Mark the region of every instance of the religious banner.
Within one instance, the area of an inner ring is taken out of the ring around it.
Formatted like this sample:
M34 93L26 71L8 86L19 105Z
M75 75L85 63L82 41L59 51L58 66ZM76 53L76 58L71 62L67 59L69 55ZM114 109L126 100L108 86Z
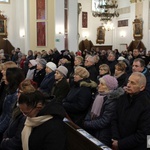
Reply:
M37 46L46 46L46 23L44 22L37 22Z
M40 20L46 19L45 11L46 13L45 8L45 0L37 0L36 3L36 7L37 19L39 20L42 19Z
M87 25L88 17L87 19L88 15L87 12L82 12L82 28L87 28L88 24Z

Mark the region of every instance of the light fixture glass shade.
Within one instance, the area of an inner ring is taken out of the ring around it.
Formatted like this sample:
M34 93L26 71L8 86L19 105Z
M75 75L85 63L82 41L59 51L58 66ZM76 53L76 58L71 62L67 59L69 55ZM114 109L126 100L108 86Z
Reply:
M107 31L113 30L114 28L114 26L112 22L108 21L108 22L103 24L104 29Z

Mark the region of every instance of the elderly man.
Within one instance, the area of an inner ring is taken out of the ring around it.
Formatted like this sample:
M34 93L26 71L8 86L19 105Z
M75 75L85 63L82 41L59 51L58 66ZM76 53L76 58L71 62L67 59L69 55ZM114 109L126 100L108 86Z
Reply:
M114 116L112 123L112 148L115 150L119 149L120 150L146 150L146 147L147 135L150 135L150 100L147 94L147 92L145 92L146 80L145 76L141 73L139 72L135 72L133 73L132 73L128 80L128 83L125 89L126 93L125 93L119 98L115 115Z
M86 69L87 69L90 74L89 78L94 81L97 82L98 71L96 69L95 65L95 61L94 57L89 55L88 57L87 55L87 59L86 57L84 65Z

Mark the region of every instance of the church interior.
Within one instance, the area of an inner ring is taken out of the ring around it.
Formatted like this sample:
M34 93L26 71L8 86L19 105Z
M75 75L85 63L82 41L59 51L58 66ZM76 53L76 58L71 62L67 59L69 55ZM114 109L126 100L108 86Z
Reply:
M24 54L30 49L39 51L44 50L48 50L55 47L60 51L66 49L75 52L80 49L86 49L91 43L95 48L98 47L101 49L118 49L120 52L127 49L131 50L134 48L142 48L148 51L150 47L149 45L150 35L149 31L150 25L150 21L149 17L150 13L150 0L118 0L115 4L114 8L110 8L110 12L112 11L113 16L107 20L102 18L108 16L103 16L104 14L97 15L99 10L96 8L100 2L96 0L87 1L85 0L62 0L61 2L58 0L40 0L38 5L38 1L34 0L31 1L27 0L6 0L6 2L3 0L0 2L1 26L4 20L3 28L4 26L5 31L1 31L0 38L0 48L5 50L6 52L11 51L13 47L17 48L18 46ZM135 27L140 28L138 34L135 34ZM99 35L101 31L103 33ZM117 15L114 13L117 12Z

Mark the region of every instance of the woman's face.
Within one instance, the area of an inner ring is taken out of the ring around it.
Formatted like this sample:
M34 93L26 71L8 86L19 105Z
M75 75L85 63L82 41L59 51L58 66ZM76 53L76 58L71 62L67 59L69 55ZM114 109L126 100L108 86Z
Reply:
M121 74L122 72L118 67L117 65L115 68L115 74L113 75L117 76Z
M84 78L81 78L78 74L74 74L74 81L77 82L83 79Z
M24 114L22 115L24 115L31 118L34 117L36 117L37 113L38 115L39 109L38 111L37 107L31 108L33 107L27 106L24 102L23 104L19 104L20 111Z
M109 91L109 90L104 80L103 80L101 77L100 82L98 86L98 92L105 92Z
M42 70L43 68L41 64L39 63L38 63L36 68L38 69L36 70Z
M74 65L77 66L81 64L81 61L77 58L75 56Z
M52 72L52 70L48 67L46 65L45 72L46 70L46 74L48 74Z
M56 71L55 74L55 80L57 80L57 81L62 79L63 77L63 75L58 71Z
M99 74L102 75L106 74L108 71L105 69L101 67L99 70Z

